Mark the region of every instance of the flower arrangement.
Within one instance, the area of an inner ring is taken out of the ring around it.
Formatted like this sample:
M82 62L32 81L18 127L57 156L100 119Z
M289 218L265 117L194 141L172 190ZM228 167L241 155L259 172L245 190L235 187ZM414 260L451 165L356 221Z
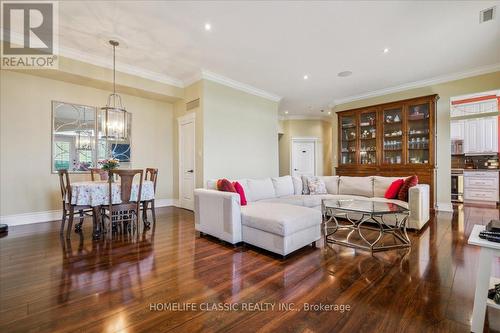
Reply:
M101 169L108 171L118 168L119 164L120 161L117 159L111 158L113 159L107 159L101 160L97 163L99 163L101 167Z
M111 174L111 170L118 168L120 160L112 158L110 159L106 159L98 161L98 163L101 167L101 169L107 171L108 173L108 179L111 179L111 181L114 181L112 176Z

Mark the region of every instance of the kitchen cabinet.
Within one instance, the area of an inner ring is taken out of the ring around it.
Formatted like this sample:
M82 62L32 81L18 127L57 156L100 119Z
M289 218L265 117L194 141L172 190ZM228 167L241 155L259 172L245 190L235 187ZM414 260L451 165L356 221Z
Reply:
M490 117L480 118L480 135L482 138L481 142L482 146L482 152L498 152L498 117L494 116Z
M450 136L452 140L464 140L465 128L465 124L464 120L451 120Z
M464 171L464 202L478 202L486 204L496 204L499 200L499 171Z
M493 116L491 117L487 117L464 120L464 152L467 154L492 153L498 153L498 117Z
M464 153L476 153L480 152L480 147L478 138L479 136L479 123L477 119L470 119L465 121L465 125L464 126L465 130L464 135Z
M473 101L465 99L452 101L450 107L450 117L461 117L466 116L479 115L488 113L497 112L498 108L497 99L496 95L493 94L488 96L482 96L483 100ZM488 97L485 99L483 98Z

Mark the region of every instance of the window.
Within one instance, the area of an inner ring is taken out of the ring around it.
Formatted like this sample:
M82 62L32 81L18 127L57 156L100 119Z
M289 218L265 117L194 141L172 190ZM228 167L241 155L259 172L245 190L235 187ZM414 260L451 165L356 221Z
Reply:
M69 155L70 146L69 142L59 141L55 141L54 144L54 166L55 170L65 169L69 169L70 161L70 153Z

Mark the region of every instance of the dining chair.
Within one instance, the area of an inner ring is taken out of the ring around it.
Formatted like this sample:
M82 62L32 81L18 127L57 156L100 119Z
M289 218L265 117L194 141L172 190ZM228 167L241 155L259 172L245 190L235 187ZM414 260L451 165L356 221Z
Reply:
M96 181L97 180L97 176L98 174L101 181L108 180L108 173L107 171L100 168L90 168L91 175L91 179L92 181Z
M151 210L152 214L153 223L156 223L155 210L155 202L156 188L158 173L158 169L156 168L147 168L145 174L145 180L148 180L153 182L154 195L153 199L149 200L145 200L141 201L142 205L142 216L145 227L149 228L150 224L147 220L147 209ZM148 207L150 203L151 207L149 209Z
M66 169L58 170L63 207L62 211L62 215L60 231L60 235L63 235L66 219L68 219L68 226L66 236L69 240L71 233L71 229L73 224L74 216L75 211L78 211L80 219L79 224L75 228L75 232L80 232L84 220L85 214L93 217L95 224L95 214L93 214L93 208L88 205L75 205L71 204L72 198L72 193L70 180L68 170Z
M140 207L140 199L142 191L143 177L143 170L139 169L125 170L117 169L110 171L110 176L108 180L108 205L103 205L101 214L103 225L105 227L105 220L109 219L109 226L108 231L119 227L128 224L128 230L132 226L128 223L138 222ZM118 175L119 179L118 181L120 188L120 203L112 204L113 182L114 175ZM134 178L139 174L139 181L136 201L131 201L132 188Z

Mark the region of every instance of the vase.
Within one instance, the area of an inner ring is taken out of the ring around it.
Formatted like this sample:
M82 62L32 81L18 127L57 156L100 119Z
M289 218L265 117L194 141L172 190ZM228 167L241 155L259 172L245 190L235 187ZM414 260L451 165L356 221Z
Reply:
M114 176L111 171L110 169L108 172L108 179L112 182L114 182L115 181Z

